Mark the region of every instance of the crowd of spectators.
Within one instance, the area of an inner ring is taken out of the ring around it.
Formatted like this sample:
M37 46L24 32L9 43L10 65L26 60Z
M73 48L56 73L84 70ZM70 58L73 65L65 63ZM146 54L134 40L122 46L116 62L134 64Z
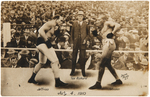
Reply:
M31 33L32 35L32 32L36 33L36 37L38 34L37 30L47 21L51 20L54 15L59 14L63 19L64 24L60 27L56 27L56 31L58 28L60 32L68 32L69 35L70 33L71 25L76 19L76 15L79 10L83 10L85 12L85 16L84 20L90 25L94 25L101 15L104 14L108 17L108 20L114 21L120 24L121 24L122 28L118 33L116 39L117 46L117 50L138 50L136 49L144 50L148 50L148 14L149 10L148 1L95 1L45 1L3 1L1 5L1 23L8 22L12 23L12 31L11 29L12 34L15 32L21 32L20 36L21 35L22 35L26 32L30 34ZM89 49L101 49L100 43L97 39L96 37L93 37L92 43L88 45ZM20 25L15 26L17 25L16 24L22 24ZM33 38L29 38L30 41ZM25 47L31 47L26 45ZM68 25L67 27L65 26Z
M46 22L50 20L51 20L54 15L59 14L63 20L63 22L62 26L56 26L55 29L56 40L55 38L52 42L53 46L57 49L71 49L70 44L70 32L72 23L76 20L76 15L79 10L83 10L85 14L84 21L85 21L89 24L91 31L91 37L94 37L87 44L87 49L89 49L96 50L101 49L102 45L100 41L95 36L93 32L94 27L92 27L98 20L100 16L105 14L108 18L108 21L114 21L120 24L122 28L116 33L116 37L115 39L117 48L115 49L118 50L129 50L148 51L148 38L149 40L148 31L148 22L149 2L147 1L3 1L1 4L1 24L6 23L4 22L9 22L12 24L11 29L11 41L7 43L7 47L33 48L37 47L36 46L36 40L38 35L38 31L37 30ZM63 52L62 52L58 55L62 55L61 62L64 62L65 59L70 60L71 58L71 53ZM97 57L97 54L88 54L93 57L91 59L91 65L94 61L95 62L93 58ZM97 32L100 33L100 27L97 27ZM3 38L1 38L1 46L3 46ZM65 37L65 41L63 41L62 36ZM28 59L28 62L35 63ZM25 56L18 58L24 59ZM2 28L2 33L4 33L3 30ZM20 52L22 51L18 51L18 53ZM38 62L38 57L37 60Z
M2 49L1 60L1 67L16 68L33 68L37 64L39 60L38 59L38 51L34 50L24 50L18 51L11 49L7 50L9 51L3 50ZM148 69L148 54L146 53L127 53L129 52L124 53L120 53L114 52L112 56L112 58L111 63L114 68L118 70L133 70L138 71L136 70L147 71ZM101 58L101 53L99 52L87 52L86 57L87 61L86 62L86 69L93 70L98 70L99 68L98 69L99 62ZM71 59L72 58L71 53L64 51L56 51L56 53L58 57L60 64L60 68L63 69L71 69L72 62ZM61 45L64 45L64 39L60 39L58 45L54 48L58 49L61 48ZM42 67L45 68L51 67L50 65L50 61L47 60L46 64ZM77 59L77 67L75 68L79 69L80 67L80 65L78 63L78 57ZM3 53L6 52L8 53Z
M96 21L96 20L102 12L103 13L107 14L110 18L108 19L111 19L119 23L124 26L138 26L147 25L148 23L148 15L149 5L148 1L102 1L57 1L4 1L1 3L2 17L2 23L5 22L9 22L19 24L23 23L28 24L42 24L51 19L53 19L52 18L54 14L58 14L65 18L65 21L69 21L69 22L74 19L75 19L76 12L79 10L83 10L85 13L85 19L89 20L90 21Z

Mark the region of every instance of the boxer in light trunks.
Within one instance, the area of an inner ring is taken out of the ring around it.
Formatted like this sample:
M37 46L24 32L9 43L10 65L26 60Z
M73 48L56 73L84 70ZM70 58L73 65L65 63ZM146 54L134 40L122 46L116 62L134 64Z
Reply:
M119 78L116 72L112 66L111 65L111 58L112 54L116 47L114 39L114 35L116 31L120 29L120 25L117 23L110 21L106 21L105 17L102 17L102 21L99 22L100 25L98 26L103 25L103 27L101 31L102 37L103 38L102 41L103 45L102 52L101 60L99 62L99 68L98 79L95 85L92 86L88 89L100 89L102 88L101 83L101 82L104 72L106 66L110 72L111 72L114 77L115 77L116 81L111 84L115 85L118 84L122 84L122 82Z
M60 25L62 23L59 18L61 17L57 15L53 18L53 20L46 22L39 30L39 36L37 40L37 46L36 46L39 51L39 62L35 67L33 71L33 73L31 77L28 81L30 83L37 84L39 83L35 81L35 77L37 73L38 73L42 66L43 65L47 62L47 59L51 61L51 65L53 73L54 73L55 81L55 87L67 86L66 85L68 84L63 82L60 79L59 70L60 72L59 67L59 63L58 59L50 40L54 37L54 30L56 25Z

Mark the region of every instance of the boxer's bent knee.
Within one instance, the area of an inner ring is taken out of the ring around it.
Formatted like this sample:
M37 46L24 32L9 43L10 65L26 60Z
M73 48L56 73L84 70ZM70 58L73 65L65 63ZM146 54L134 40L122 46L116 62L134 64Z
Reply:
M59 65L59 61L56 61L51 63L52 70L54 74L54 77L57 78L60 76L59 73L59 68L58 63Z
M39 62L40 65L45 65L47 63L45 62Z
M51 64L59 64L59 61L56 59L55 61L51 61Z

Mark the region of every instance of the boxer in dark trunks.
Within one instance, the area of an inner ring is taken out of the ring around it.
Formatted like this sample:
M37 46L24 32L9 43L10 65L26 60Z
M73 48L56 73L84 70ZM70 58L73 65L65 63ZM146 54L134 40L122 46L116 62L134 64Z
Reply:
M42 66L43 65L46 63L47 59L50 61L51 61L51 65L53 73L54 73L55 81L55 87L65 86L68 84L66 83L65 83L60 80L59 69L59 61L53 47L52 46L50 39L54 36L54 30L56 25L60 25L61 24L61 20L58 18L61 16L55 16L53 19L53 20L46 22L39 30L39 36L37 40L37 46L36 46L39 51L39 62L35 67L33 71L33 73L31 77L28 81L30 83L38 84L39 83L35 81L35 77L37 73L38 73Z
M98 79L95 85L92 86L88 89L100 89L102 88L101 83L101 82L104 72L106 66L108 69L115 78L117 80L111 84L115 85L118 84L122 84L122 82L118 76L115 70L111 65L111 58L112 54L116 47L115 41L114 40L114 36L115 32L116 32L120 29L120 25L118 23L111 21L107 21L106 16L105 18L105 14L104 17L101 17L101 21L99 22L99 26L103 26L102 31L101 29L102 41L103 46L102 50L102 54L101 59L99 62L99 68Z

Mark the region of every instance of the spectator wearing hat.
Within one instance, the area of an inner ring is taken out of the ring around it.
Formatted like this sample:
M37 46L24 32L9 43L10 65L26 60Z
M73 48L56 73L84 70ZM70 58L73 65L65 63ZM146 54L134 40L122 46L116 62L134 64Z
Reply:
M134 61L133 64L134 70L137 70L135 71L142 69L142 64L141 63L142 59L145 59L144 55L141 53L134 53L134 56L132 56Z
M113 61L113 66L115 69L122 70L128 70L127 65L126 67L127 54L123 54L121 57L118 53L115 53L112 55L113 59L114 63Z
M29 59L28 57L29 60L33 58L37 60L38 62L38 51L36 50L31 50L29 54ZM35 48L35 46L31 46L31 48Z
M23 18L23 11L21 11L18 13L18 17L16 18L16 22L17 24L21 24L22 22L23 20L24 22Z
M99 62L101 58L101 53L96 53L98 52L91 54L91 62L88 68L89 69L96 70L100 69L97 67L99 66Z
M7 53L9 57L10 58L15 56L16 51L12 49L9 49L7 52Z
M71 48L70 47L70 43L69 42L70 38L70 34L67 32L65 32L64 35L65 39L66 39L64 48L67 49Z
M11 29L11 39L15 38L14 37L15 32L16 34L16 29L15 31L16 27L15 29Z
M30 35L30 33L29 29L25 29L24 32L24 36L26 41Z
M112 56L112 58L111 62L113 67L114 67L116 60L117 62L120 56L119 53L113 53Z
M64 51L65 52L57 51L56 52L57 56L61 65L61 68L67 68L71 67L70 61L68 61L69 59L68 60L69 56L69 53ZM65 44L66 40L66 38L62 36L59 38L58 37L58 42L56 46L55 45L55 49L64 49ZM68 64L67 65L67 66L64 65ZM65 63L64 64L64 62L65 62Z
M4 58L0 61L3 61L1 63L1 67L9 67L16 68L17 66L17 57L13 56L15 57L8 58Z
M14 36L14 39L11 40L11 42L7 43L7 47L13 47L22 48L26 47L26 45L25 40L24 42L21 38L20 40L20 35L17 31Z
M59 39L58 37L58 42L55 46L54 48L57 49L64 49L65 44L65 40L66 41L64 37L60 37ZM62 52L60 51L56 51L56 54L59 60L60 65L63 61Z
M34 36L30 35L27 40L27 48L36 48L36 47L35 43L36 39Z
M84 15L83 11L79 11L78 14L77 19L78 17L78 21L74 22L72 27L71 30L71 44L73 48L72 65L72 70L70 74L71 75L73 75L75 71L76 65L76 61L77 57L78 49L80 50L79 61L81 68L83 77L84 76L86 76L85 71L85 65L86 59L85 61L86 49L86 42L89 37L90 32L89 27L86 22L83 21Z
M133 66L133 61L127 61L126 64L128 68L128 70L135 70Z
M41 22L40 17L39 14L36 18L35 22L35 26L37 30L42 26L42 20Z
M55 27L54 31L55 29L54 33L57 38L58 38L63 34L60 34L60 26L55 26Z
M92 28L95 30L92 31L92 35L93 37L91 41L93 41L91 43L92 49L98 49L96 50L101 49L102 43L101 44L102 38L99 34L98 36L98 32L96 28Z
M17 59L17 56L15 55L16 51L12 49L9 49L6 54L6 57L9 57L7 58L8 59L2 58L5 59L5 62L2 62L2 66L7 67L12 67L12 65L13 59Z
M27 50L23 50L18 53L22 56L21 57L18 61L17 63L17 67L29 67L28 56L29 58L29 51Z
M34 58L31 58L29 62L29 67L31 68L35 67L35 66L38 62L38 60Z
M23 32L22 34L21 32L21 35L20 39L24 41L25 41L26 45L27 43L27 39L29 38L30 34L30 33L29 29L25 29Z
M92 45L92 49L97 50L101 49L101 44L99 40L95 37L93 37Z
M15 19L15 11L13 10L10 11L9 22L11 23L15 23L16 22Z
M130 47L129 48L130 44L130 41L129 40L125 35L124 29L121 29L117 34L116 40L116 44L118 44L117 47L119 50L129 49Z
M137 63L135 60L133 63L133 67L135 71L141 70L142 68L142 64L141 63Z
M142 35L140 39L139 46L140 50L144 51L148 51L148 40L149 42L148 37L147 35Z
M125 35L128 37L130 44L130 50L135 50L136 44L138 41L139 43L139 38L138 31L136 30L130 30L129 33L131 34Z
M18 59L16 57L12 57L10 63L12 68L16 68L17 66Z
M72 52L67 52L67 51L65 51L62 53L64 58L64 61L62 65L64 66L62 68L71 68L71 65L72 65L72 60L70 60L72 56ZM64 37L65 37L66 41L65 41L65 46L64 47L66 49L70 50L71 49L71 46L70 46L70 34L67 31L64 33ZM69 64L67 66L65 64ZM64 65L63 64L64 64Z
M24 12L22 18L23 22L26 24L30 24L30 22L28 22L32 19L30 17L30 13L26 12Z
M148 60L143 58L141 62L140 63L142 66L142 70L147 71L148 69Z

